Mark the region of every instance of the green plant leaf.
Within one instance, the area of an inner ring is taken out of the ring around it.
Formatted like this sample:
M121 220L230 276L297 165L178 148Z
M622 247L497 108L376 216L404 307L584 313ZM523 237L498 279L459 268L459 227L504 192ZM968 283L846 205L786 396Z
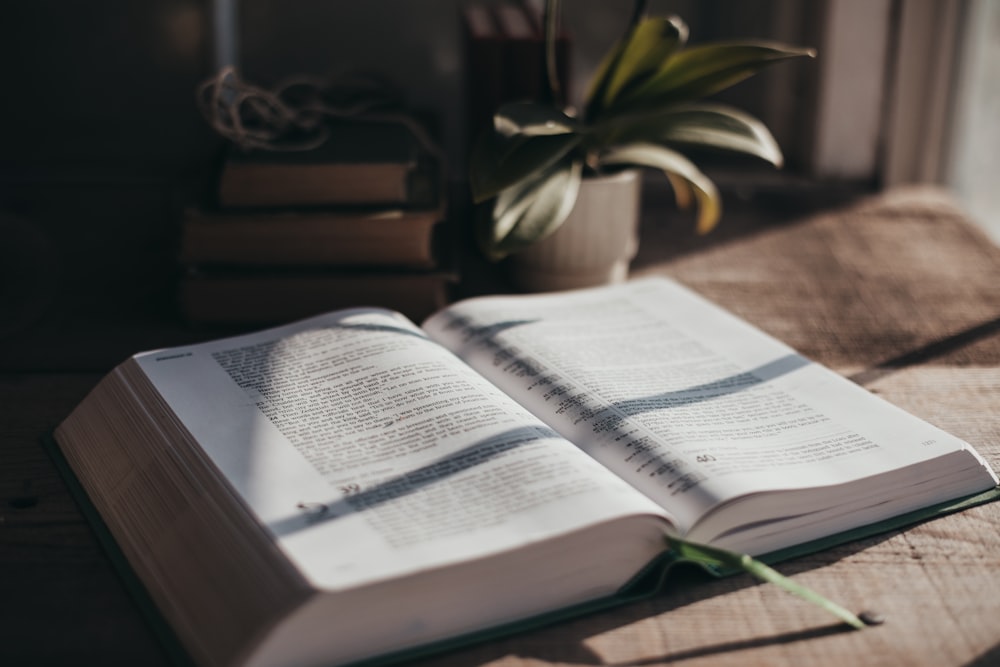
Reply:
M565 221L575 203L582 176L582 161L565 159L548 168L535 177L506 189L500 193L494 205L489 233L480 236L484 252L494 260L522 249L550 235Z
M600 109L610 107L619 93L638 86L655 73L670 56L687 41L688 30L686 24L677 16L648 18L639 23L628 35L617 59L609 69L602 87L600 99L593 99L594 106L591 110L595 117Z
M670 536L664 536L668 546L680 559L700 564L718 571L744 571L761 580L775 585L823 609L845 623L856 629L862 629L867 626L857 615L809 588L789 579L764 563L749 556L691 542Z
M524 136L546 136L572 133L581 129L580 123L553 106L531 102L519 102L502 105L494 116L494 125L497 132L508 137L520 134Z
M592 76L586 93L584 97L584 120L592 120L600 108L600 101L604 99L605 92L610 84L611 77L625 49L628 39L627 34L626 37L618 41L604 57Z
M794 58L815 56L815 50L767 42L734 42L705 44L681 50L673 54L656 73L642 84L619 96L615 103L615 108L632 109L645 108L698 99L723 90L751 76L767 66L777 62Z
M626 119L618 133L623 141L647 141L708 147L756 156L780 168L783 162L782 152L770 131L761 121L742 111L728 106L713 104L692 104L679 107L673 107L637 120Z
M670 172L664 172L671 186L674 193L676 205L681 209L687 209L693 205L695 197L693 190L686 180Z
M501 191L542 171L556 163L581 142L583 136L575 133L525 137L519 135L509 139L494 132L487 132L480 138L470 158L470 183L474 202L480 203L496 195Z
M600 164L619 165L635 165L656 168L680 178L690 187L698 201L699 207L697 229L698 233L706 233L714 227L721 214L721 201L714 183L688 159L676 151L661 145L645 142L638 142L611 149L598 157ZM682 201L682 194L677 192L678 202Z

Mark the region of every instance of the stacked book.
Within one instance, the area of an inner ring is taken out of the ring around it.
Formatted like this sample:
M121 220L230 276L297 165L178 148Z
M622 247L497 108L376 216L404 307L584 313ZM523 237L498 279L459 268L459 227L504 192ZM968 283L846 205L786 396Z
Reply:
M444 305L457 278L450 266L446 228L446 207L439 164L427 153L407 126L393 123L341 122L331 127L330 136L322 146L313 150L285 152L231 149L222 164L213 204L186 211L181 222L179 304L183 316L190 322L206 324L252 324L288 321L336 308L377 305L394 309L418 320Z
M493 115L503 103L544 99L547 94L546 89L543 18L539 3L528 0L483 0L462 5L461 16L465 62L465 110L470 141L474 141L481 131L491 126ZM566 103L570 95L570 62L572 43L570 34L561 25L555 40L559 103Z

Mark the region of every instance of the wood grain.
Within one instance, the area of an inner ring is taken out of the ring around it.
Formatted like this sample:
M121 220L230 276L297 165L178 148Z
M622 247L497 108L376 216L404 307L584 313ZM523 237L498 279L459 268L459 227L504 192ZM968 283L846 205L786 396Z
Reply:
M1000 250L978 233L941 191L918 189L893 192L821 213L744 226L715 240L678 245L675 232L656 223L647 224L634 275L662 273L675 277L790 344L904 408L973 443L995 467L1000 464ZM556 665L800 667L804 665L917 666L1000 665L1000 506L994 503L784 563L778 569L857 611L871 609L885 615L885 624L859 632L843 631L818 609L742 575L716 581L695 570L677 570L664 594L631 605L458 650L414 663L422 665L516 667ZM9 372L0 376L0 664L159 665L168 662L38 442L83 396L100 373ZM114 349L156 339L155 329L136 324L133 339L118 329ZM88 320L88 336L100 336L100 324ZM46 345L59 340L49 329Z

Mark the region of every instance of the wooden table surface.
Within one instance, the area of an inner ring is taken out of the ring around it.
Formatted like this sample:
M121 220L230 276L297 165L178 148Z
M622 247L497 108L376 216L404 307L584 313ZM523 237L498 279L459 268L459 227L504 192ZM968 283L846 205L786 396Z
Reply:
M754 226L726 223L712 240L680 240L675 225L644 219L643 242L633 275L670 274L788 343L906 409L971 442L995 467L1000 468L1000 250L969 224L948 198L933 189L898 190L808 215L775 216L774 224ZM820 611L768 585L759 585L744 575L714 581L695 571L679 572L663 594L646 601L456 651L417 664L451 666L620 665L748 666L859 665L1000 665L1000 504L991 504L781 564L778 569L855 610L874 610L885 616L885 624L858 632L844 631ZM41 317L33 334L0 330L0 665L165 665L168 657L131 600L39 442L120 356L151 347L207 337L206 332L186 330L166 316L135 322L128 314L111 313L73 320L79 328Z

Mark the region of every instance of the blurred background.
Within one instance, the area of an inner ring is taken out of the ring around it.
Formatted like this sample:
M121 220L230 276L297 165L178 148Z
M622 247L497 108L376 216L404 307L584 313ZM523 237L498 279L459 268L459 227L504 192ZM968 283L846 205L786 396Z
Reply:
M467 146L463 99L465 81L460 0L245 0L94 0L90 2L37 0L8 4L0 29L3 82L0 142L0 335L42 316L57 297L72 310L90 307L89 285L121 291L121 304L138 302L168 293L172 259L156 249L169 245L177 212L209 182L223 144L197 111L196 87L225 64L234 64L247 81L267 87L300 73L327 77L358 70L380 74L398 86L411 107L432 112L451 166L448 179L462 187ZM875 191L903 183L932 182L951 187L977 223L1000 240L1000 195L996 186L1000 136L1000 3L984 0L679 0L650 2L650 13L677 13L689 24L692 43L729 37L772 39L818 48L819 58L775 67L726 95L766 122L786 153L787 167L780 173L731 162L710 165L724 193L761 189L821 193L826 186ZM572 40L570 93L578 99L598 60L625 27L633 4L622 0L565 0L563 18ZM123 269L140 278L133 287L119 284Z

